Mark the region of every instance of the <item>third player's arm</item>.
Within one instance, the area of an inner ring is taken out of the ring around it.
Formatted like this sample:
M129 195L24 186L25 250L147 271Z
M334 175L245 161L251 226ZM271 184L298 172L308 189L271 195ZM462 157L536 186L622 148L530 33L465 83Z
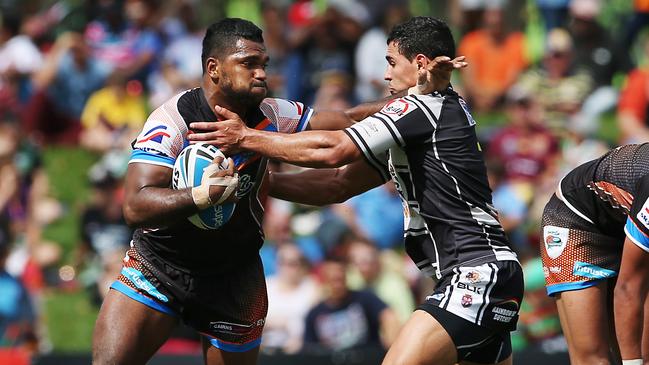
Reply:
M644 312L644 305L649 289L649 254L634 243L627 237L624 244L619 276L614 291L614 310L615 326L621 354L624 360L637 359L642 359L642 351L641 347L643 328L643 318L649 314Z
M304 204L321 206L323 205L341 203L354 196L378 186L384 182L378 173L364 161L358 161L339 168L305 170L297 173L269 173L269 194L275 198Z

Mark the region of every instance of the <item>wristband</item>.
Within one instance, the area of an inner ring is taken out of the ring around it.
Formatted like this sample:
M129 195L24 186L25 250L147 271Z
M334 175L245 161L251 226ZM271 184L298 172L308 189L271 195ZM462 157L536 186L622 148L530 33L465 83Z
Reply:
M629 360L622 360L622 365L643 365L643 360L641 359L633 359Z

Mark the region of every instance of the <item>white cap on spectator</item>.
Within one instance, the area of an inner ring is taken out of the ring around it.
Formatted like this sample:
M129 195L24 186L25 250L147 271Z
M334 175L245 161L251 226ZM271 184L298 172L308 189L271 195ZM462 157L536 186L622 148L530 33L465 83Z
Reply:
M370 21L370 14L367 8L363 4L358 1L354 0L328 0L327 5L335 9L342 14L354 20L364 26L368 25Z
M546 42L546 53L559 52L567 52L572 50L573 46L573 42L571 37L569 33L564 29L559 28L555 28L550 31L547 35Z
M591 19L597 17L601 10L601 0L572 0L570 4L570 11L573 16L579 18Z

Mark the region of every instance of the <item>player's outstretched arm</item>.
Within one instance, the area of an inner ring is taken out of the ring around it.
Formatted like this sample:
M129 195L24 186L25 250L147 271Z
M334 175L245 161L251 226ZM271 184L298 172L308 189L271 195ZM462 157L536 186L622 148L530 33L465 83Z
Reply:
M295 134L288 134L269 132L248 128L237 114L219 106L215 106L215 112L222 120L216 123L208 122L194 122L189 125L194 130L213 130L208 132L190 134L187 138L192 142L205 142L215 145L226 155L235 153L241 150L253 151L274 159L306 167L339 167L361 158L361 152L347 135L342 131L306 131Z
M123 208L123 214L128 225L134 227L155 227L169 225L178 220L184 219L209 206L236 200L236 188L232 189L222 183L225 179L237 185L235 169L234 162L230 161L229 170L220 170L216 168L208 171L209 167L205 171L201 185L191 188L176 190L169 188L172 176L172 170L168 167L144 163L131 163L128 167L125 183L125 202ZM217 166L222 160L216 160L211 166Z
M627 237L624 243L620 272L614 292L614 308L615 326L621 354L624 360L642 359L642 347L641 349L644 315L649 315L649 313L644 313L644 305L649 289L649 253L642 249Z
M402 97L414 92L422 94L445 90L450 84L451 75L453 70L464 68L468 65L463 55L452 59L446 56L439 56L428 63L427 67L419 70L418 81L418 85L413 90L405 90L376 101L363 103L349 109L344 112L336 111L316 111L309 121L309 125L307 129L318 130L335 130L347 128L354 123L362 120L379 111L390 101L398 97Z
M378 186L384 182L380 175L364 161L358 161L338 168L318 169L312 169L294 173L279 173L273 172L269 173L269 194L275 198L304 204L318 206L341 203L354 196Z

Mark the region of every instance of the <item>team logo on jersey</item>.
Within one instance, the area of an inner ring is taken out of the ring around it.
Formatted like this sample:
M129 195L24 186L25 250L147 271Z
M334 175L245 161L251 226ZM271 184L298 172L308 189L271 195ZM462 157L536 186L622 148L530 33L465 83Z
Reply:
M164 137L170 137L170 135L166 132L167 126L160 125L151 129L145 133L142 138L137 141L137 143L141 143L145 142L150 141L161 143Z
M236 194L237 197L240 198L248 194L252 189L254 185L254 181L252 181L251 176L248 174L244 174L239 176L239 187Z
M461 299L461 305L466 308L470 307L472 304L473 300L471 295L469 294L464 294L462 298Z
M386 114L397 115L401 115L407 112L409 108L409 105L405 100L401 99L394 99L384 106L382 110L381 111Z
M645 202L643 206L636 216L640 223L642 223L645 227L645 228L649 229L649 197Z
M470 283L475 283L480 281L481 280L481 276L479 272L477 271L471 271L467 273L465 277Z
M567 228L552 226L543 226L543 236L546 252L550 258L555 259L561 255L567 243L568 239L569 230Z

